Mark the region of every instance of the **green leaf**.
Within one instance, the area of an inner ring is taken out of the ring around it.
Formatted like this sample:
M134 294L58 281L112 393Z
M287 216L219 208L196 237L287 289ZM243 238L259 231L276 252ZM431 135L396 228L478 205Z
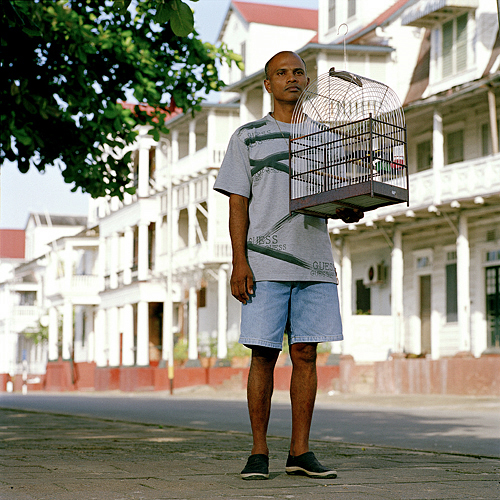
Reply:
M110 105L105 109L104 114L105 118L110 119L112 119L116 117L118 113L116 108L114 106Z
M160 131L155 128L154 128L150 130L149 129L148 134L152 136L154 140L158 142L160 139Z
M164 24L168 22L169 21L171 17L172 11L171 7L164 3L160 3L157 9L156 16L155 14L154 21L160 24Z
M113 8L117 10L120 13L125 13L131 3L131 0L114 0Z
M190 7L186 4L180 0L173 0L172 4L173 4L172 8L173 10L171 14L170 23L172 30L174 34L180 37L184 37L190 34L194 29L194 18L193 13Z

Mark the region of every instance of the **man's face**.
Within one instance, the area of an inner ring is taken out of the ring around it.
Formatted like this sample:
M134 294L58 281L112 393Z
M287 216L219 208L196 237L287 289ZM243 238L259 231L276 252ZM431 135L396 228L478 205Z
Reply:
M303 62L296 54L290 53L282 53L274 57L271 61L268 68L268 78L264 82L266 90L274 95L275 100L279 101L295 103L309 82Z

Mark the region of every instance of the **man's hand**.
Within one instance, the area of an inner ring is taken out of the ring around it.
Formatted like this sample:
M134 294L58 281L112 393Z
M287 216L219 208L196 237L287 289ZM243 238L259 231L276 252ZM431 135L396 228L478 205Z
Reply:
M253 292L253 273L245 258L245 261L238 264L233 263L233 268L230 283L232 295L239 301L246 304Z
M358 222L360 220L364 217L364 212L359 209L353 209L345 207L337 208L336 211L337 218L340 218L344 222L349 224Z

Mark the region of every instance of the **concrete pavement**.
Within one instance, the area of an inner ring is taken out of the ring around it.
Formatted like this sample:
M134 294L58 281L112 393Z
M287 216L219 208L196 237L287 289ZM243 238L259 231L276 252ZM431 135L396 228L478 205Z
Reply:
M251 446L251 436L245 433L203 431L184 428L159 426L19 410L0 409L0 500L144 500L219 499L231 500L276 499L435 499L500 499L500 459L454 454L424 452L396 448L313 441L311 445L319 460L338 469L338 478L333 480L315 480L304 477L289 476L284 472L288 443L286 438L270 437L270 479L266 481L242 481L239 475Z

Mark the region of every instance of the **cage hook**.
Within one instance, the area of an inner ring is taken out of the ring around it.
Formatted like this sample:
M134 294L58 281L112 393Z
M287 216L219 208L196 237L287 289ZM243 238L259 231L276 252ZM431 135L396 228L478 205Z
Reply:
M340 28L343 26L345 26L346 30L343 36L344 56L344 63L346 72L348 70L347 65L346 45L346 37L349 29L347 24L345 23L343 23L339 25L337 35L340 35Z

